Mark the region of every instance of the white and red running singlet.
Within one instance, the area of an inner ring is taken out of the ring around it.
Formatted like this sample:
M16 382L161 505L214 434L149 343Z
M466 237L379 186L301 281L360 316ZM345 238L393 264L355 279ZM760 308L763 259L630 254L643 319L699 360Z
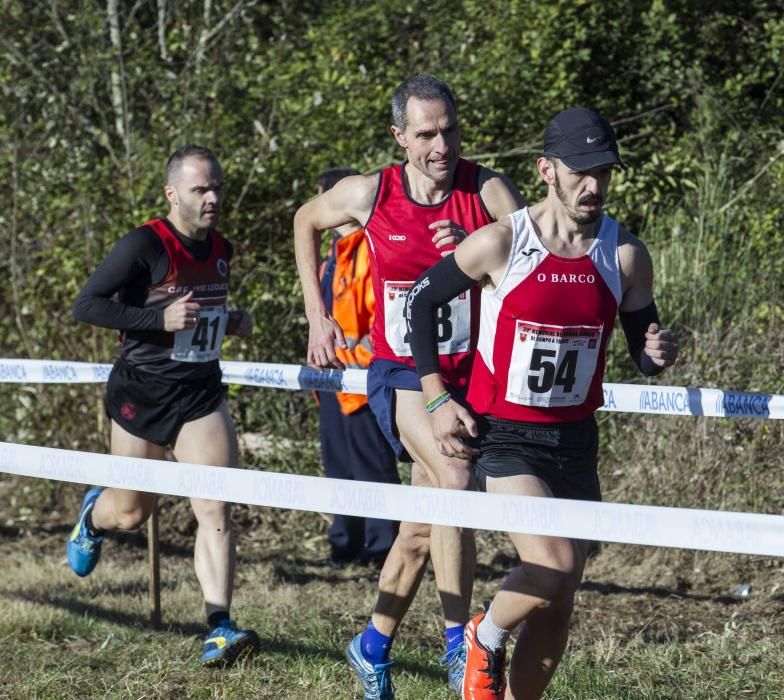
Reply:
M513 228L513 241L508 267L498 287L482 289L480 331L476 355L468 393L468 403L479 413L509 420L548 423L580 420L589 416L603 404L602 384L605 362L605 350L613 328L622 293L618 255L618 222L604 214L595 240L586 255L574 258L563 258L549 252L536 234L527 207L510 215Z

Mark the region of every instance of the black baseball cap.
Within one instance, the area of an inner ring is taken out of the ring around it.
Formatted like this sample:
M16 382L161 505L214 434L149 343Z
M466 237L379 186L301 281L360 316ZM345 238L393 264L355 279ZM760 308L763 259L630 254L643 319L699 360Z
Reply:
M616 165L625 170L626 166L620 158L614 130L606 120L593 110L582 108L570 108L559 113L549 122L545 130L543 155L560 159L573 171L583 171L606 165Z

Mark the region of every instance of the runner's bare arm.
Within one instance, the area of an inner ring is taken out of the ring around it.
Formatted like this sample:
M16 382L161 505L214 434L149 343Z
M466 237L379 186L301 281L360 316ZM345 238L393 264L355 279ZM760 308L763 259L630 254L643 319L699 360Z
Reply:
M364 225L369 217L378 184L378 176L349 176L337 183L333 188L304 204L296 213L294 219L294 242L296 262L302 286L306 313L309 324L307 363L316 369L345 368L334 352L335 342L341 347L347 347L342 331L326 309L321 295L318 272L320 260L321 231L354 222Z
M460 269L471 278L486 284L497 285L506 270L511 250L512 236L512 227L509 219L505 217L479 229L464 241L455 251L456 261Z
M510 222L506 219L486 226L474 233L458 246L454 256L446 259L431 268L419 278L412 289L407 306L412 352L419 371L425 400L429 403L447 391L439 369L433 318L433 309L478 281L493 283L505 272L510 249L512 232ZM456 401L449 400L436 408L431 414L431 428L439 451L446 456L469 459L478 452L466 442L466 438L478 435L476 422L470 412Z
M679 350L677 338L673 332L661 327L653 298L653 267L649 252L643 242L621 227L619 234L619 259L621 272L623 296L619 309L621 321L627 338L630 353L642 372L647 375L653 375L670 366L676 361Z
M618 250L623 296L620 310L625 312L639 310L649 305L653 300L653 267L650 255L644 243L638 238L621 226L619 229Z
M517 188L507 176L482 167L479 176L479 183L480 195L489 213L496 221L500 221L511 213L525 207L527 203Z

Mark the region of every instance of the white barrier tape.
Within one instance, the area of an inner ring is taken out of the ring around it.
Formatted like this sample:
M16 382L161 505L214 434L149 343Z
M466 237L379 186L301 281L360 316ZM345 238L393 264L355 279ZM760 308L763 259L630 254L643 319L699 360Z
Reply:
M108 378L112 365L108 364L46 360L12 359L0 359L0 383L94 383L105 382Z
M605 404L600 410L667 415L771 419L784 420L784 396L780 395L670 386L604 383ZM317 371L305 366L271 363L258 363L225 361L221 363L224 383L295 390L342 391L352 393L366 394L366 371L357 369ZM112 365L76 362L0 359L0 383L86 383L106 381Z
M784 396L779 395L743 392L706 388L695 388L655 385L634 385L607 383L603 384L605 404L600 410L667 415L682 415L735 418L784 419Z
M589 539L600 541L784 557L784 516L580 501L445 490L216 467L165 461L136 459L0 442L0 471L12 474L187 497L212 499L263 506L511 532Z
M366 370L360 369L334 370L318 371L306 366L282 364L223 361L221 365L224 383L295 390L336 391L361 394L367 394Z

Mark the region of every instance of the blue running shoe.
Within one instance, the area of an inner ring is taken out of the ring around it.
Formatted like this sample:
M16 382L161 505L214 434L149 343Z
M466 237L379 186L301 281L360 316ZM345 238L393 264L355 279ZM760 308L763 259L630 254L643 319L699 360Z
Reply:
M201 662L206 667L228 667L242 657L251 655L259 651L260 641L256 632L252 630L238 630L235 623L231 620L226 620L206 634Z
M462 686L465 673L466 653L465 644L463 643L454 649L446 653L439 661L439 665L448 669L448 685L449 689L458 694L462 695Z
M394 700L394 690L392 686L390 668L395 663L391 661L380 664L372 664L364 658L361 648L361 634L358 634L349 644L346 648L346 655L349 663L359 678L364 692L364 700Z
M79 517L67 542L67 560L73 571L80 577L85 577L92 572L99 560L101 552L102 536L93 536L89 534L86 524L87 516L93 508L98 497L104 489L100 487L89 489L83 499Z

